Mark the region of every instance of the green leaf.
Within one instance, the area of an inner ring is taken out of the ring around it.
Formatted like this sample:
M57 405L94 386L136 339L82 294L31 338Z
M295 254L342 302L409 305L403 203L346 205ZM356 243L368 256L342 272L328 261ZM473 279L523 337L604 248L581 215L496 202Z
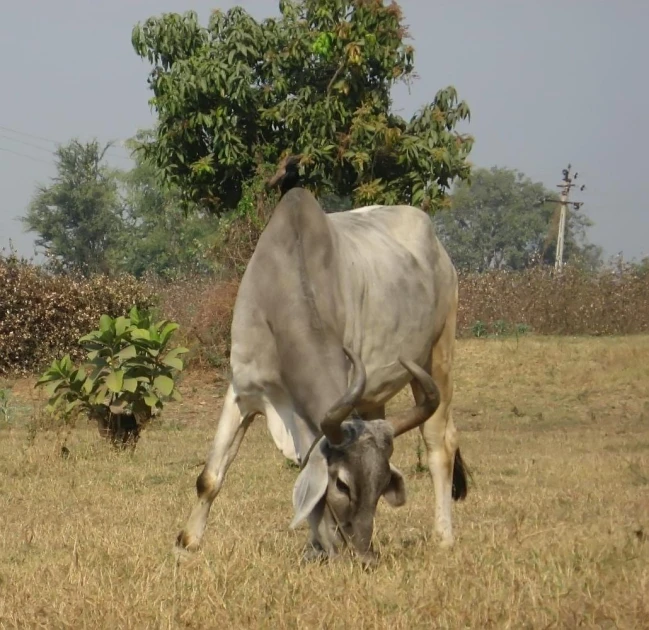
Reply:
M61 384L65 382L64 381L63 379L58 379L49 382L45 389L47 393L51 396L53 396L56 391Z
M138 385L138 379L134 378L125 378L123 381L122 388L123 390L131 393L135 393L137 389Z
M36 383L36 386L41 385L53 380L60 379L61 373L48 370L44 375L40 377Z
M132 324L136 326L137 326L140 320L140 314L138 310L136 305L133 305L129 312L129 320L130 318Z
M82 387L82 391L86 394L90 394L96 381L90 378L87 378Z
M182 371L184 366L182 360L178 358L173 357L169 358L170 357L166 357L160 362L179 371Z
M115 331L117 336L122 336L126 330L128 326L129 322L124 316L119 316L115 321Z
M79 343L82 343L96 341L98 337L98 331L93 331L79 338Z
M109 390L117 393L122 391L123 382L124 374L123 370L119 369L110 373L106 379L106 385Z
M131 333L131 339L139 339L150 340L151 338L149 330L141 328L135 328Z
M188 349L184 347L178 347L171 349L166 355L167 358L174 358L182 354L189 352L189 349Z
M162 393L163 395L168 396L170 395L174 387L174 381L170 377L162 375L158 375L154 380L154 387Z
M68 412L72 411L75 408L82 404L83 402L82 400L78 398L68 403L65 410Z
M103 404L105 399L108 392L108 387L104 384L97 389L94 396L89 399L95 404Z
M179 328L179 324L171 322L165 325L160 335L160 337L162 344L165 344L168 340L173 332Z
M143 399L147 406L151 408L153 408L159 404L159 399L156 395L152 393L147 393L149 394L145 395Z
M149 329L149 334L151 341L160 342L160 334L156 327L152 325Z
M112 318L108 315L104 314L100 318L100 322L99 329L102 333L104 332L111 331L114 323Z
M137 348L132 344L125 347L116 354L115 356L122 360L131 359L137 356Z

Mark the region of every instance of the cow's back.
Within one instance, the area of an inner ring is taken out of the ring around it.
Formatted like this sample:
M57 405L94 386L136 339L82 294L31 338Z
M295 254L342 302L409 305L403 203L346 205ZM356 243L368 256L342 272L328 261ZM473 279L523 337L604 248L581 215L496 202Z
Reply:
M422 363L428 359L433 344L441 332L453 302L457 280L456 273L448 255L436 235L432 222L426 213L411 206L373 206L328 215L337 247L345 314L344 343L359 353L367 369L366 401L367 405L382 402L396 393L409 378L398 361L400 356Z

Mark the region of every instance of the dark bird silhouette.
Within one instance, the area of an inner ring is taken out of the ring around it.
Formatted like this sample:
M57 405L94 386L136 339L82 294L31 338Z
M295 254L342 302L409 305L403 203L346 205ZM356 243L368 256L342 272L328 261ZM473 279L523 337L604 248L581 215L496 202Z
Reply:
M302 155L289 155L280 164L277 171L273 177L269 179L266 185L268 189L279 186L281 197L292 188L298 186L299 182L299 167Z

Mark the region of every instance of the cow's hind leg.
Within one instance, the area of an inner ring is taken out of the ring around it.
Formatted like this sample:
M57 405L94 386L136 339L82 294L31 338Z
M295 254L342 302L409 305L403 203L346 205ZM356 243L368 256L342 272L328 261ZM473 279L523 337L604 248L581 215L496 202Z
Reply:
M453 392L452 366L454 355L456 319L456 308L452 308L442 333L433 349L431 360L431 374L440 391L440 404L434 415L425 422L420 428L426 446L429 470L433 481L435 496L435 528L441 539L442 546L449 547L453 545L454 539L451 516L451 501L464 499L467 492L467 474L459 451L457 432L452 418L451 407ZM412 383L414 398L419 399L421 395L416 382Z
M178 547L192 551L199 547L206 525L212 503L218 494L222 486L228 469L236 456L243 438L254 417L255 413L247 413L245 417L235 397L231 384L227 391L217 429L206 463L196 482L197 493L198 497L184 528L178 535L176 543Z

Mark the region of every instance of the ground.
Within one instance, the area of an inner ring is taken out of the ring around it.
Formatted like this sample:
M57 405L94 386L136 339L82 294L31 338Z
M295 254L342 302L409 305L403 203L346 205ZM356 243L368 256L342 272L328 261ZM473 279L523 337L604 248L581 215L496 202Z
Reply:
M212 511L202 551L177 565L171 546L194 501L194 483L214 431L223 387L212 374L189 374L182 383L186 402L169 405L159 426L147 429L134 455L116 454L100 441L94 428L78 427L67 440L68 458L60 456L64 434L40 429L39 403L29 381L4 382L13 391L0 424L0 628L435 628L649 628L649 337L586 339L533 338L460 341L457 349L455 411L463 454L476 480L465 502L453 505L457 543L450 552L439 549L433 536L432 483L417 464L418 434L400 437L393 460L406 475L409 502L396 510L381 502L377 515L376 542L382 555L381 566L367 573L346 559L330 565L298 565L307 530L289 531L292 486L297 473L274 448L262 421L252 426ZM410 404L406 393L392 407Z

